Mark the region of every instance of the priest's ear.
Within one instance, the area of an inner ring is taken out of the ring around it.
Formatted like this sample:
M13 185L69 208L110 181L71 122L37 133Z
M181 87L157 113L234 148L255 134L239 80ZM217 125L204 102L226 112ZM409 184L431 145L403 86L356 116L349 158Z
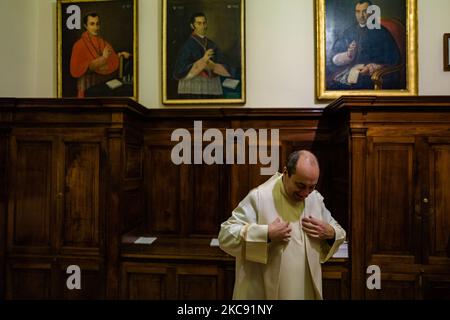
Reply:
M287 168L285 165L283 168L283 174L288 174Z

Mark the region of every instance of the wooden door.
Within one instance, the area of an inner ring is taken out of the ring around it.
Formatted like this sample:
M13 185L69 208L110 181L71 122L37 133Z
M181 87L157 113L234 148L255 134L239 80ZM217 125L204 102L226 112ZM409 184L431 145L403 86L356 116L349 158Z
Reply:
M418 196L420 192L419 176L420 166L417 156L420 145L413 136L377 136L368 138L367 153L368 151L366 178L367 183L366 206L366 211L364 215L365 237L365 253L363 270L372 265L379 266L381 274L381 289L371 289L364 283L366 299L420 299L420 284L418 271L422 260L422 214L420 208L416 206ZM368 278L370 274L365 274L360 278L364 281Z
M366 245L366 267L373 264L378 265L383 269L383 265L388 265L394 263L409 264L420 263L420 246L421 222L415 211L415 191L414 187L417 183L417 177L415 172L417 164L415 158L415 137L371 137L368 143L368 162L366 175L367 179L367 209L365 217Z

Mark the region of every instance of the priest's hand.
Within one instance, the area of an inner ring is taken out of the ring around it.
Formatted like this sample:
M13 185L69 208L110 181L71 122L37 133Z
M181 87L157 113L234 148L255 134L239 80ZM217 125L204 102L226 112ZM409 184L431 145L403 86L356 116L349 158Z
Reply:
M311 217L304 217L301 222L303 231L309 236L313 238L322 239L335 239L335 231L333 227L329 224L319 219L314 218L310 216Z
M291 239L290 238L291 227L290 227L288 222L285 223L281 221L279 217L277 217L272 223L268 225L268 236L269 240L274 241L283 241L287 242Z

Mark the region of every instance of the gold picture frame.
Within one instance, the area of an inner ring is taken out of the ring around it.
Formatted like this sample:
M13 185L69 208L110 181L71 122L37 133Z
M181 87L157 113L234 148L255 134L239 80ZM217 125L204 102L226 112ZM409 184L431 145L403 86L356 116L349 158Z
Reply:
M417 0L380 0L366 1L344 0L315 0L316 44L315 54L316 58L316 100L333 100L343 95L408 96L418 95L417 52ZM368 18L372 24L368 29L368 23L364 24L364 19L360 16L373 9L375 15ZM376 14L380 17L377 25ZM376 35L373 31L373 25L376 30ZM359 27L365 27L364 32ZM371 5L369 10L363 11Z
M138 99L138 59L137 0L57 0L57 94L58 98L116 97Z
M449 53L450 41L450 33L445 33L443 36L443 71L450 71L450 57Z
M167 105L245 104L246 98L245 51L245 0L163 0L163 35L162 58L162 103Z

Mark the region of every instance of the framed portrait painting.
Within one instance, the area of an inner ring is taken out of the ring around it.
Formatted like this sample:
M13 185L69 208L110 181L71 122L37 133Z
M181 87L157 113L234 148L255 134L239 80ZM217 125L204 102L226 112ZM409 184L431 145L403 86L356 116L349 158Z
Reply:
M316 28L316 94L317 100L326 100L335 99L343 95L409 96L418 94L417 73L417 0L315 0Z
M58 97L64 98L71 97L83 98L88 97L126 97L137 99L138 85L137 62L137 0L94 0L90 1L82 0L58 0L57 5L57 87Z
M245 81L245 39L244 35L245 25L244 16L245 8L245 0L163 0L163 32L162 75L162 96L163 104L181 105L204 104L244 104L246 88Z

